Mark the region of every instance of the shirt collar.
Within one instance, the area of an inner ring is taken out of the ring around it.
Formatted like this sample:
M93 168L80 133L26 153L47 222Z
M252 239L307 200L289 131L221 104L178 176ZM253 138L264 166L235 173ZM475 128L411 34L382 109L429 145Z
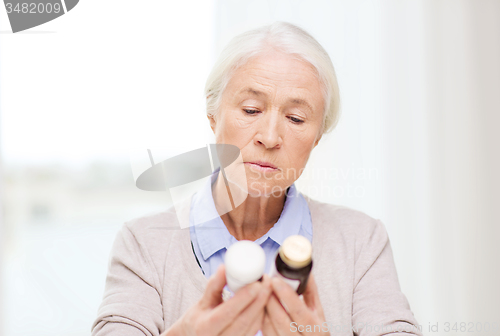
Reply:
M206 261L211 255L224 248L228 248L236 240L229 232L216 210L212 193L212 185L216 180L220 169L217 169L207 181L202 189L193 196L193 204L191 211L194 228L197 239L202 256ZM305 200L295 187L293 183L287 190L285 204L282 212L278 221L266 234L255 241L256 243L261 244L270 238L280 246L288 236L299 234L303 220L310 220L310 216L305 216L303 211L309 207L304 207Z
M203 188L193 196L193 205L191 209L192 219L197 240L203 259L206 260L212 255L221 249L230 245L230 238L231 236L219 215L216 209L212 193L212 185L216 180L220 169L217 169L206 182Z

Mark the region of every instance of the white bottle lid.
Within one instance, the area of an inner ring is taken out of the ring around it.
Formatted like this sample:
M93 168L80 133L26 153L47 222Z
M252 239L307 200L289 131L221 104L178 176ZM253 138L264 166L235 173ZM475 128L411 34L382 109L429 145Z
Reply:
M266 259L264 251L260 245L248 240L242 240L235 243L229 247L225 255L225 263L227 284L230 289L235 292L244 286L260 279L264 275Z

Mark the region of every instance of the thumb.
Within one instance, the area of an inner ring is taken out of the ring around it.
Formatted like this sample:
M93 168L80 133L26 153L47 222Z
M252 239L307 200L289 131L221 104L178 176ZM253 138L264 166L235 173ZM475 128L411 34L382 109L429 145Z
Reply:
M202 298L199 303L205 308L212 308L218 305L223 302L222 295L223 288L226 284L225 267L223 263L218 268L215 274L212 275L209 279Z

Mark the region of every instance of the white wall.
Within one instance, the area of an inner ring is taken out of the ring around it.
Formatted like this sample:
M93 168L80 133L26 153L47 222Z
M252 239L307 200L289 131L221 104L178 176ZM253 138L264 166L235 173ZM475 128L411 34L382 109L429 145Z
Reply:
M149 212L164 210L170 201L164 193L148 193L135 189L128 150L138 148L163 148L165 152L185 151L206 145L209 128L204 112L203 87L210 68L213 32L213 2L208 0L192 1L111 1L82 1L69 13L51 22L17 34L11 34L6 12L0 7L0 129L1 159L5 169L5 187L8 192L3 203L6 207L5 235L7 246L0 272L3 281L0 290L1 319L0 334L8 336L21 335L88 335L102 297L110 248L117 231L124 221ZM47 211L46 218L37 218L32 212L38 204ZM92 168L96 161L108 163L108 169L99 165Z
M500 219L494 205L498 203L498 195L493 194L499 185L498 171L499 157L497 146L500 138L493 128L498 122L498 90L500 86L499 62L500 58L500 2L493 1L382 1L380 8L382 26L381 71L388 74L384 77L381 108L384 112L384 142L387 182L385 186L387 223L390 228L402 285L410 300L417 316L424 326L429 322L467 323L467 330L475 322L499 322L500 309L497 303L500 298L500 292L495 285L500 281L500 266L496 260L500 252L500 247L494 241L500 237Z
M139 4L132 1L108 1L101 3L82 1L69 13L44 25L16 34L0 34L1 56L3 126L1 130L5 159L20 162L73 161L78 164L90 158L126 155L129 148L154 146L159 147L189 148L205 145L204 137L192 136L209 131L204 114L203 88L210 66L212 51L213 2L209 1L158 1L150 0ZM6 31L10 29L5 11L0 11L0 31ZM180 127L190 130L179 132Z

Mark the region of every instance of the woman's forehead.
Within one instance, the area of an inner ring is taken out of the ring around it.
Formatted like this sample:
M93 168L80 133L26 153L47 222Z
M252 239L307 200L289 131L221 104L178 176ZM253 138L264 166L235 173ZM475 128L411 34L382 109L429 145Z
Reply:
M232 75L234 76L243 75L250 75L266 77L270 79L293 79L297 81L304 77L313 78L317 81L317 70L308 62L295 56L277 51L258 54L248 60L234 71Z
M242 97L252 97L258 99L266 99L278 93L291 96L289 100L293 103L306 106L312 109L321 109L318 105L322 104L321 84L318 78L316 70L312 65L291 55L280 53L258 55L252 58L233 72L229 81L227 89L228 93L235 99Z

